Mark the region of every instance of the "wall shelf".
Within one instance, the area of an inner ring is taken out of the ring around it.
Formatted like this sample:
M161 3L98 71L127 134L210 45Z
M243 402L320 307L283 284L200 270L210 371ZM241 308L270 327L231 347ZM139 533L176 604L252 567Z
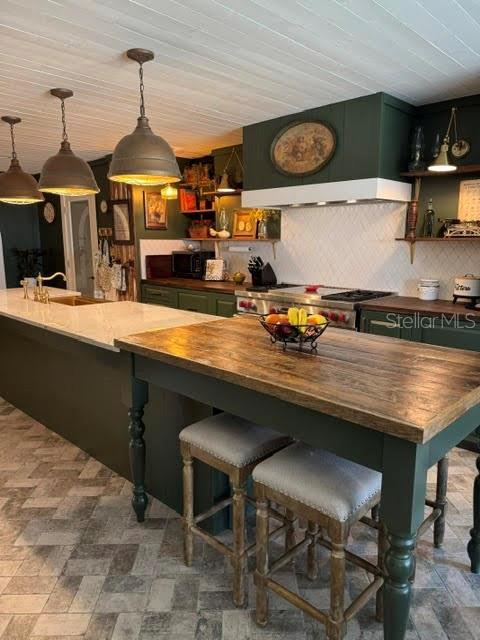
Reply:
M276 244L282 241L278 238L273 239L269 238L264 239L250 238L228 238L224 239L212 237L200 239L196 238L184 238L183 241L196 242L214 242L218 250L219 245L227 243L269 243L271 246L274 259L276 259Z
M215 214L217 210L213 209L197 209L193 210L180 210L179 213L186 215L210 214Z
M236 196L241 195L242 191L242 189L236 189L236 190L229 192L210 191L206 191L201 194L204 196L213 196L217 197L228 196Z
M476 173L480 173L480 164L467 164L465 165L457 165L457 170L452 172L431 172L427 170L421 171L413 171L401 172L400 175L404 177L418 178L425 177L439 177L452 176L461 174Z
M415 246L417 242L436 243L449 243L453 242L468 243L480 243L480 236L461 236L439 237L423 237L408 238L403 237L394 239L397 241L404 242L410 244L410 261L413 265L415 254Z

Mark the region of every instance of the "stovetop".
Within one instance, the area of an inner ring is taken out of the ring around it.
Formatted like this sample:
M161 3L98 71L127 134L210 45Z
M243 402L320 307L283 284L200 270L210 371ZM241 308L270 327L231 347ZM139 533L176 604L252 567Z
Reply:
M279 283L272 285L251 285L246 287L246 291L257 292L267 292L273 290L297 287L299 285L288 283Z
M305 305L313 305L330 307L334 307L342 309L354 309L360 302L386 296L392 295L392 292L386 292L367 290L329 287L325 286L312 287L312 291L307 291L306 285L298 286L289 286L284 283L281 283L275 287L270 286L264 288L252 287L245 291L235 291L236 295L240 297L246 297L278 302L288 302Z
M391 294L389 292L357 289L352 290L348 290L326 295L321 295L322 300L344 301L361 302L378 298L384 297Z

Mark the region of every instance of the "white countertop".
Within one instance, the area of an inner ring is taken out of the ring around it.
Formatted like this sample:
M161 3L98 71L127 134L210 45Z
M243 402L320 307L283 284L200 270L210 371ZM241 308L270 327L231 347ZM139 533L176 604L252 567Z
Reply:
M1 289L0 294L0 315L7 317L113 351L120 351L113 344L115 339L142 332L214 321L221 319L215 316L174 309L166 307L133 302L112 302L80 306L69 306L53 302L46 304L23 299L23 289ZM78 292L48 287L50 298L72 295L78 295Z

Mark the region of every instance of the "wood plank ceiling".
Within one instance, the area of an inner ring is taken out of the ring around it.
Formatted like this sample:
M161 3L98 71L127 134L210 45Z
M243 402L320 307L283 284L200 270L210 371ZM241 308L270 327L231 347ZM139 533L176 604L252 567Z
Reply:
M138 46L155 50L156 60L145 67L147 110L153 129L168 140L179 156L194 156L209 152L213 148L241 141L241 126L328 103L384 90L415 105L480 92L480 2L476 0L0 0L0 113L20 115L24 121L17 131L18 150L25 170L37 171L48 156L56 152L60 140L59 103L47 93L52 86L72 88L76 94L66 105L73 150L90 160L111 152L118 138L133 129L138 108L137 67L122 55L127 48ZM7 126L0 130L0 156L9 156Z

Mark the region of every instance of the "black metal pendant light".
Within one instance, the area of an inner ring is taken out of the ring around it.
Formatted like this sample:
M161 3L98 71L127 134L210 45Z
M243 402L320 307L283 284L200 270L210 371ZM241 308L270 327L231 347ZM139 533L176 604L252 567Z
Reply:
M49 90L51 94L61 100L63 130L61 146L57 154L49 158L43 166L39 183L39 189L44 192L70 196L80 196L96 194L99 190L90 166L82 159L74 154L70 145L66 128L65 107L64 100L74 95L72 91L67 89L56 88Z
M108 178L113 181L137 185L155 185L166 184L179 181L181 176L174 152L168 143L162 138L154 134L149 125L148 119L145 115L143 74L143 63L154 59L154 55L152 51L137 48L128 50L126 54L129 59L136 61L139 65L140 91L140 113L135 130L121 139L113 152Z
M38 184L33 176L23 171L18 160L15 146L14 125L21 122L21 118L10 116L4 116L0 119L10 125L11 144L12 148L10 168L0 175L0 201L8 204L25 205L41 202L45 199L38 188Z

